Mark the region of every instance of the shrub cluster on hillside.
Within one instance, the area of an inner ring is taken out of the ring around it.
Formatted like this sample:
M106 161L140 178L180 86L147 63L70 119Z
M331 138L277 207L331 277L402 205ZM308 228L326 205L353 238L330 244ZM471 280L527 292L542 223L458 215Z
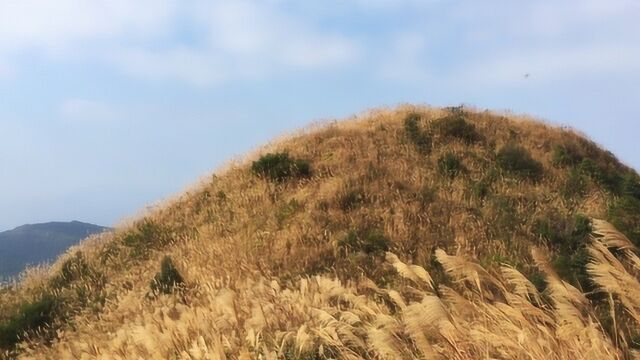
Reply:
M466 120L464 110L460 107L455 107L450 109L450 115L437 120L433 122L432 127L439 135L449 139L458 139L468 144L471 144L483 140L483 136L478 132L474 124L471 123Z
M291 158L289 154L285 152L279 153L270 153L262 156L256 161L254 161L251 168L254 173L260 176L263 176L275 182L283 182L292 178L298 178L309 177L311 174L311 170L309 162L305 160Z
M155 293L161 293L168 294L173 292L177 288L184 284L184 279L175 266L170 256L165 256L162 260L160 266L160 270L154 277L150 284L151 290Z
M404 124L405 131L409 139L416 147L420 152L424 154L428 154L431 150L432 142L431 137L428 132L421 127L420 122L421 118L419 114L413 113L408 115L405 119Z
M507 144L498 151L496 158L498 166L506 172L517 176L523 179L528 179L536 181L542 177L544 168L541 163L532 158L531 154L523 147L513 144Z
M30 302L26 302L20 305L19 309L5 322L0 324L0 349L12 349L25 334L37 331L44 332L51 332L50 326L56 315L58 305L56 297L51 296L45 296Z
M438 160L437 164L439 173L444 176L452 179L462 173L466 170L460 159L457 155L448 152L441 156Z
M327 125L327 130L305 134L246 165L234 166L192 190L93 245L60 259L50 274L27 281L26 285L0 289L0 344L10 356L76 358L117 355L126 358L449 358L556 358L632 358L637 345L640 313L637 253L632 243L640 237L640 184L637 175L588 142L572 134L560 134L546 126L458 108L433 111L405 107L397 112L377 113L371 120ZM593 219L606 216L625 233ZM36 302L50 297L51 311ZM28 336L34 339L15 346Z

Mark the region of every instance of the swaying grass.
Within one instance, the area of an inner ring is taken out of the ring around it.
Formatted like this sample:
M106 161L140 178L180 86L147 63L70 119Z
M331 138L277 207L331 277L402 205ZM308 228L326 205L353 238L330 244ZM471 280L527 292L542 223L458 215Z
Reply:
M90 338L80 332L49 348L39 349L41 355L63 358L115 354L124 358L165 358L178 354L185 358L321 358L378 359L448 358L459 359L495 358L568 359L620 359L638 357L630 337L640 326L640 286L638 275L640 260L634 246L610 225L602 221L594 221L595 237L591 240L589 274L600 291L608 295L613 305L621 305L625 312L612 313L616 326L608 333L598 321L597 309L580 291L559 279L540 250L533 250L534 258L548 285L543 294L520 271L505 265L495 271L488 271L464 256L446 254L442 249L436 252L437 259L453 282L453 287L436 284L426 268L402 262L396 254L386 253L387 264L399 274L394 286L382 288L365 278L347 284L326 276L303 277L294 283L284 284L273 278L247 276L231 283L199 277L200 288L187 306L167 295L159 296L156 307L137 307L137 294L127 295L117 307L103 315L106 320L100 327L90 323L79 323L82 331L102 330ZM119 323L117 319L132 319Z
M567 145L611 173L626 173L598 149L571 132L562 132L526 119L512 120L486 112L432 109L408 106L392 110L378 110L351 121L332 123L271 145L259 153L270 154L236 163L171 201L108 234L96 237L65 255L48 270L32 270L21 282L0 289L0 358L53 359L405 359L631 359L639 357L640 259L633 241L637 227L632 199L637 199L637 178L622 179L619 194L608 191L579 169L580 163L572 160L554 166L554 145ZM464 159L464 175L454 179L440 174L437 161L453 153ZM564 195L562 185L573 182L571 171L581 176L580 196ZM500 165L495 152L515 142L521 150ZM409 138L411 133L429 135L428 151ZM601 220L587 220L609 217L628 237ZM569 253L569 271L557 260ZM303 158L310 171L297 166ZM544 169L530 181L533 169ZM51 298L51 308L38 303Z

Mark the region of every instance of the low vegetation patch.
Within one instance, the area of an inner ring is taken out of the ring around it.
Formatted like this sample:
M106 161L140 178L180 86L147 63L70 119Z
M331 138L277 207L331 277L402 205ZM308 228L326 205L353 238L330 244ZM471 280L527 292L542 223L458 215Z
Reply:
M421 153L426 154L431 151L432 142L431 137L428 132L421 128L419 121L420 121L420 115L414 113L409 115L405 118L404 125L405 132L410 140L416 147Z
M58 303L55 297L48 295L34 301L22 304L14 314L4 323L0 323L0 349L10 350L22 339L25 334L36 332L49 332L52 323L56 315L56 311L58 307Z
M146 218L139 222L123 236L122 243L129 248L131 256L135 258L147 258L151 251L160 249L170 243L171 239L171 234L169 229L150 219Z
M184 280L172 260L169 256L165 256L162 260L160 266L160 270L151 282L150 287L154 294L162 293L165 294L169 294L184 284Z
M557 145L553 148L552 157L552 161L553 165L557 167L561 167L576 166L583 160L583 156L574 145L565 144L563 145Z
M591 284L588 280L586 268L589 258L586 248L590 240L588 236L592 233L591 220L585 216L580 214L568 219L558 214L553 213L535 220L531 231L537 236L544 240L555 250L556 256L553 262L555 269L561 277L574 284L579 285L584 289L592 290Z
M582 198L586 193L587 189L587 180L581 172L574 168L570 170L566 179L561 185L560 189L560 193L565 200L578 200Z
M440 136L452 139L458 139L468 144L471 144L482 140L483 138L474 125L466 120L464 112L461 108L452 108L450 115L437 120L433 122L432 127Z
M364 203L366 199L366 195L362 189L358 188L348 189L344 193L340 194L337 201L338 205L341 210L346 211L352 210L358 207Z
M376 229L370 229L362 232L360 232L353 230L347 233L345 237L339 241L338 246L343 249L349 251L361 251L367 254L378 255L382 254L384 251L388 251L390 246L390 240L380 231Z
M543 167L541 163L532 158L531 154L523 147L513 144L508 144L500 149L497 154L497 165L503 170L508 173L523 179L527 179L535 181L540 180L543 174Z
M285 152L278 153L270 153L262 156L256 161L254 161L251 168L254 174L264 177L272 181L280 183L284 182L290 179L309 177L311 174L311 170L309 162L305 160L291 158L289 154Z
M288 202L287 202L281 206L276 214L276 218L279 226L283 225L285 221L291 217L303 207L299 201L295 199L292 199Z
M439 173L444 176L452 179L465 172L466 169L459 157L453 153L446 153L438 159L438 163L437 164Z
M438 189L431 186L425 185L422 186L417 194L417 198L420 204L421 209L424 210L438 199Z
M99 276L96 272L87 262L82 251L77 251L74 255L68 258L63 264L59 273L51 279L51 283L54 288L59 288L66 287L79 280L94 280Z

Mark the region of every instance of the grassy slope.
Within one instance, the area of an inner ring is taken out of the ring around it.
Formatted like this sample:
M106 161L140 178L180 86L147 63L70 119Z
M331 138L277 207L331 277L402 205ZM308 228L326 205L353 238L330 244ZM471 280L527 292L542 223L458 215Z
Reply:
M259 354L292 358L319 356L364 357L413 357L429 353L458 358L509 357L528 351L541 359L556 351L560 358L580 349L585 356L629 356L632 321L619 310L612 317L601 295L590 295L590 306L573 292L559 294L559 289L593 287L585 272L588 240L583 217L609 218L635 240L634 197L627 194L637 175L579 135L525 119L511 119L486 112L464 112L465 121L475 126L478 136L470 136L464 131L451 134L439 119L460 113L437 109L403 107L393 110L378 110L350 121L331 123L266 147L263 152L284 151L311 164L313 176L278 183L255 175L246 163L235 164L141 220L83 245L81 257L71 254L59 261L48 274L32 274L20 285L0 291L0 323L15 322L19 307L53 293L52 322L59 332L43 329L21 353L52 357L108 354L128 358L139 356L210 358ZM151 295L149 286L163 257L169 254L185 281L180 290L168 295ZM543 167L541 177L509 171L499 153L508 144L523 146ZM439 290L412 275L400 276L385 257L385 247L405 261L426 268ZM536 290L521 291L498 272L507 263L531 279L544 292L538 304ZM472 259L489 272L474 265L466 272L436 249ZM533 246L543 248L549 267L540 258L536 267L530 254ZM505 345L518 327L524 328L519 343ZM575 305L577 314L565 318L557 309ZM481 274L471 283L454 282L472 274ZM417 126L407 128L405 119L414 117ZM589 325L589 314L604 321Z

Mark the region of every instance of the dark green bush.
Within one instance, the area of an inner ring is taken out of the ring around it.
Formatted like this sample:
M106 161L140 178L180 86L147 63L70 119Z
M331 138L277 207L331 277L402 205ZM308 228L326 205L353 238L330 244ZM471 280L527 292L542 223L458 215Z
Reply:
M123 244L131 249L131 256L135 258L146 258L149 254L151 250L157 250L171 242L171 233L169 229L152 220L147 218L139 222L123 236L122 241Z
M563 183L560 188L560 193L566 200L570 200L574 199L579 198L585 195L587 188L587 181L581 172L576 169L571 169L567 178Z
M93 280L98 276L86 261L82 252L78 251L64 262L59 273L51 279L51 284L57 288L67 287L72 283L82 279Z
M619 194L622 192L623 176L616 170L607 168L604 166L597 163L590 158L585 158L580 163L578 167L581 172L589 177L606 190L607 190L614 194Z
M640 199L628 195L617 198L613 201L610 206L607 213L607 218L616 228L627 236L633 241L635 245L640 246Z
M56 298L52 296L46 296L29 303L22 304L16 312L5 322L0 324L0 349L4 349L11 350L21 339L23 334L38 331L46 331L53 321L56 315L56 311L58 307L58 303Z
M566 145L558 145L554 147L552 155L552 161L553 165L557 167L561 167L574 166L579 164L583 159L582 155L574 146Z
M496 195L491 197L488 208L492 223L500 230L496 235L499 236L511 236L508 234L521 224L522 220L518 215L518 212L516 207L517 203L516 200L510 197L501 195Z
M340 209L344 211L348 211L356 208L362 204L366 200L366 196L364 192L360 189L349 189L344 193L339 196L338 201L338 205Z
M630 171L623 175L621 181L621 196L629 196L640 200L640 180L638 177L638 175Z
M426 209L426 207L436 201L438 192L437 188L425 185L426 186L422 186L417 195L418 200L420 203L422 209Z
M590 255L584 246L571 253L560 253L554 258L553 265L559 276L564 279L575 285L580 285L583 291L587 292L592 291L594 287L590 280L589 276L586 270L586 266L590 259Z
M343 249L353 251L361 251L367 254L375 255L379 255L389 250L390 241L380 230L370 229L360 233L357 231L353 230L347 233L345 237L338 242L338 246Z
M484 179L470 183L470 187L471 195L475 198L480 200L484 200L491 192L491 185L489 181Z
M168 256L166 256L161 260L160 271L155 276L150 285L151 290L155 293L161 293L168 294L173 292L178 287L184 285L184 280L183 278L173 263L172 259Z
M497 152L497 163L500 168L508 173L515 175L523 179L529 179L535 181L539 180L543 174L543 167L541 163L532 158L529 152L524 148L520 146L512 144L507 144Z
M464 116L464 112L461 110L454 111L449 115L433 122L432 126L434 130L442 136L446 138L458 139L468 144L471 144L482 140L483 138L478 132L475 126L467 121Z
M432 144L431 138L427 132L421 129L419 122L421 116L417 114L409 114L405 119L404 125L405 131L408 137L420 152L425 154L430 152Z
M584 215L578 214L571 218L566 218L557 213L553 213L536 219L533 224L532 229L533 234L546 241L550 245L554 247L563 253L571 253L585 246L588 242L589 236L592 230L590 219Z
M536 288L541 293L545 291L547 287L547 284L546 279L543 273L537 270L534 270L529 276L528 278L531 282Z
M586 249L592 229L590 218L579 214L569 219L565 218L558 214L549 214L548 216L536 219L532 228L533 233L543 239L556 250L557 255L554 259L553 264L559 275L566 280L587 290L592 290L593 286L589 280L586 270L586 266L589 260L588 252Z
M291 158L288 153L284 152L279 153L271 153L261 156L258 160L253 162L252 166L252 170L254 174L265 177L273 181L280 183L292 178L299 178L308 177L311 175L311 171L309 162L305 160L295 159Z
M302 208L302 204L301 204L295 199L291 199L290 201L282 205L278 210L276 214L276 218L280 227L284 222L284 221L293 216L296 212Z
M452 153L446 153L438 159L438 163L437 164L439 173L444 176L448 177L452 179L462 173L466 171L466 169L462 163L459 157Z
M378 254L389 250L390 240L381 232L377 230L371 230L367 232L362 240L362 249L365 253L370 254Z

